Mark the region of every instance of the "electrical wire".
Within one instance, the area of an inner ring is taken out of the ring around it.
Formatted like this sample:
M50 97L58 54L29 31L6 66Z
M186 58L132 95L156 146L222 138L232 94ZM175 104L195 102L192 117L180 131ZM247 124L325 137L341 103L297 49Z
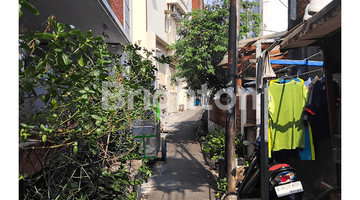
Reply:
M287 9L288 7L288 6L280 0L279 0Z

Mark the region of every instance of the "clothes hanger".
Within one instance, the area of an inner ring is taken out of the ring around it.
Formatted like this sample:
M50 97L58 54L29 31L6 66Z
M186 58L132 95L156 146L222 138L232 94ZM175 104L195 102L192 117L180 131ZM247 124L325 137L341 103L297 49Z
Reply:
M290 69L286 68L285 69L285 75L280 77L280 80L290 80L293 78L289 76L288 77L288 72L290 72Z

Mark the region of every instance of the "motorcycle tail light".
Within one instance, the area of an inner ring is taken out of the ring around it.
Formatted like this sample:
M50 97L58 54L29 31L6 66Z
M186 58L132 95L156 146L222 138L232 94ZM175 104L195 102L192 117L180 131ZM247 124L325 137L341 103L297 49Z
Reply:
M283 172L277 175L274 179L277 183L281 184L286 183L294 179L295 178L295 174L292 172L284 171L286 172Z

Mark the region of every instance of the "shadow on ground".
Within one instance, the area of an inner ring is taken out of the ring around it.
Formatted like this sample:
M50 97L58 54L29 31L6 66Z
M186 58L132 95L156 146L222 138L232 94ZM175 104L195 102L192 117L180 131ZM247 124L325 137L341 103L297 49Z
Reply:
M205 163L203 155L195 134L200 124L200 114L199 112L187 120L176 124L175 125L176 131L169 133L166 138L167 142L167 154L168 158L167 163L157 163L152 168L153 176L151 181L153 181L153 191L150 192L145 199L153 200L183 199L181 200L194 199L202 199L200 200L210 199L214 200L215 198L216 183L211 172L209 167Z

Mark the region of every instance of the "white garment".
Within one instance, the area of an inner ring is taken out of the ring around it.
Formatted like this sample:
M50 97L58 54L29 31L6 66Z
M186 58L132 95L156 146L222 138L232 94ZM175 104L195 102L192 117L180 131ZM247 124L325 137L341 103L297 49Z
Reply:
M257 59L257 65L256 84L256 89L262 88L263 86L263 78L267 78L276 77L276 75L272 68L271 64L270 63L270 56L268 50L266 50L261 53L261 54Z

